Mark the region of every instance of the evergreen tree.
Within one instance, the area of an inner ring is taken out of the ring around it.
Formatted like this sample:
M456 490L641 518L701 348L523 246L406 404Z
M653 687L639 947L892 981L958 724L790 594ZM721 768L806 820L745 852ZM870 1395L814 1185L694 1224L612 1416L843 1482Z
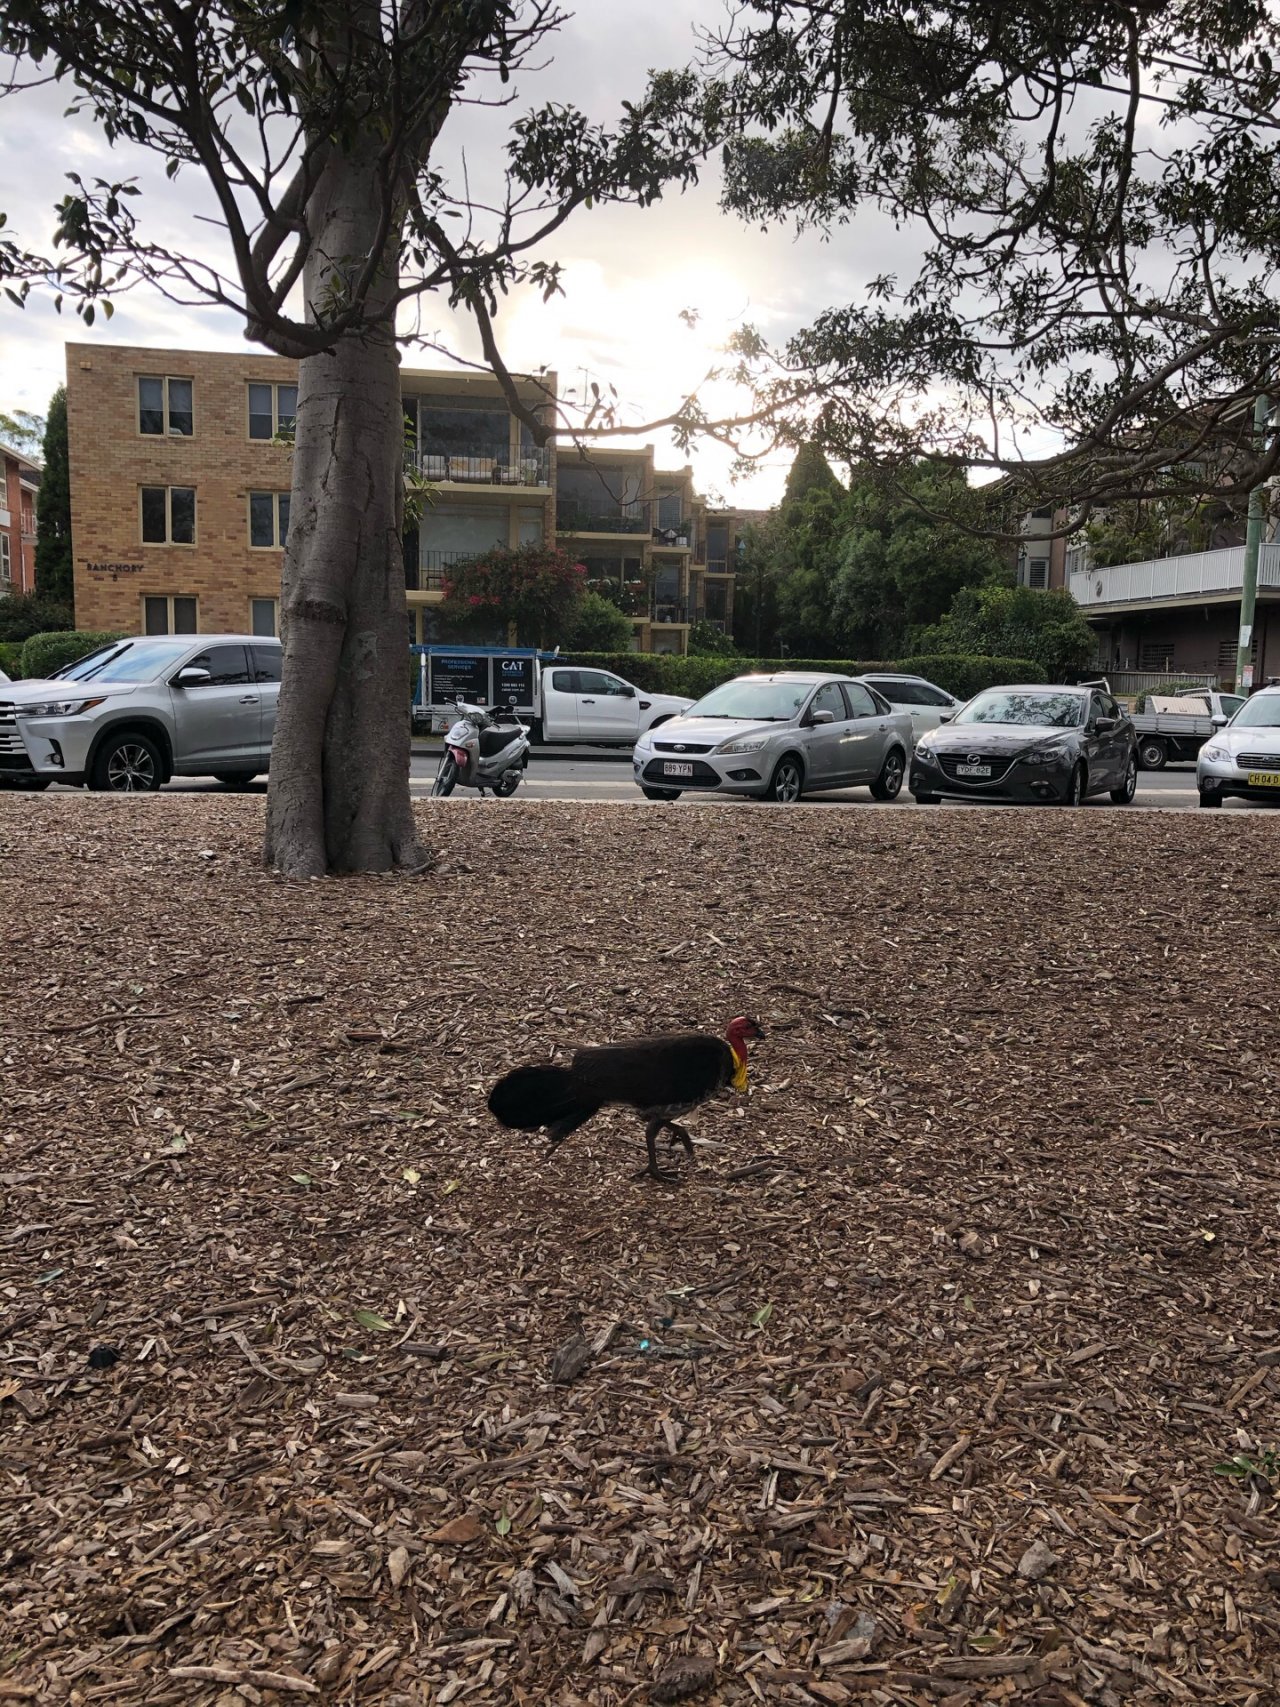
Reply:
M43 471L37 499L36 585L42 596L74 609L74 595L66 395L65 387L60 385L51 398L43 442Z

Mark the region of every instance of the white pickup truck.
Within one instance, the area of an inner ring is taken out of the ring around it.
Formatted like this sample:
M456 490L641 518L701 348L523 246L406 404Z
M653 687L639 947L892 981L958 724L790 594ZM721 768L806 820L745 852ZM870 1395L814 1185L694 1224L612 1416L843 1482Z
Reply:
M1158 770L1171 760L1195 760L1203 744L1215 733L1214 716L1230 718L1244 702L1244 697L1208 689L1192 689L1176 696L1143 694L1136 701L1130 717L1138 736L1139 765L1145 770Z
M413 712L415 730L441 732L454 719L452 708L459 697L471 704L504 705L514 709L530 727L534 740L553 743L631 746L647 730L687 709L693 702L686 698L649 692L606 670L578 665L524 648L478 648L415 646L417 673Z

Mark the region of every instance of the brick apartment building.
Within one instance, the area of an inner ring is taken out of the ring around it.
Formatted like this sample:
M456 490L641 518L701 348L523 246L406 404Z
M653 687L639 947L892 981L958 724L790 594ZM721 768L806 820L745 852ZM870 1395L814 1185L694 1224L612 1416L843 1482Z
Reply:
M276 357L99 345L67 345L67 390L73 547L78 624L85 628L154 632L278 631L280 569L289 516L290 434L296 406L296 364ZM632 615L635 648L684 652L691 623L704 619L729 627L733 618L734 518L726 513L709 519L688 467L671 473L655 469L653 448L590 452L585 460L574 447L536 447L528 427L511 415L498 385L488 374L407 370L401 375L406 417L406 462L433 488L418 525L405 530L405 571L411 639L430 640L449 567L493 547L559 540L587 565L590 579ZM544 409L555 396L555 376L519 381L529 406Z
M42 466L11 446L0 444L0 596L31 591L35 584L36 501Z

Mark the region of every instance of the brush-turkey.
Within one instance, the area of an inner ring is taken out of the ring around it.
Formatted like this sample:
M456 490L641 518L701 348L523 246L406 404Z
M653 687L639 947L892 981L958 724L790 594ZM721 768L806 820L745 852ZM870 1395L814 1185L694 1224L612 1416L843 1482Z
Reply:
M694 1109L729 1084L740 1090L747 1088L748 1040L763 1037L762 1029L751 1018L737 1017L728 1024L725 1039L700 1033L661 1036L630 1043L578 1049L569 1066L527 1066L515 1069L495 1085L488 1099L489 1110L503 1126L521 1131L547 1127L552 1149L608 1105L623 1105L635 1109L645 1121L649 1176L670 1181L678 1176L657 1166L656 1137L665 1127L691 1158L694 1151L689 1133L675 1118Z

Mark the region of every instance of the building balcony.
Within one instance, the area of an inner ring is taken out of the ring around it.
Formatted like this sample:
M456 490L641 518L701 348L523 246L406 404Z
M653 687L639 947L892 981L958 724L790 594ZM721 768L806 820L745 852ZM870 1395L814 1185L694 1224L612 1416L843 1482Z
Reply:
M652 540L654 549L662 551L669 550L688 551L692 549L692 525L685 520L675 525L652 528Z
M1244 546L1238 546L1108 567L1073 570L1069 582L1071 594L1086 614L1102 614L1109 609L1216 601L1227 602L1243 590ZM1266 544L1259 550L1258 589L1280 589L1280 544Z
M688 625L690 621L689 606L682 602L656 600L651 608L650 617L651 623L662 626L671 626Z
M546 448L523 448L518 452L496 450L491 444L452 446L447 450L426 448L406 450L405 469L434 485L542 488L549 491L550 453Z
M422 552L419 564L406 564L406 590L413 591L442 593L449 570L455 565L472 561L482 553L478 551L448 550L429 550Z
M630 504L609 510L588 509L562 499L557 511L557 532L574 534L643 535L650 532L647 503Z

